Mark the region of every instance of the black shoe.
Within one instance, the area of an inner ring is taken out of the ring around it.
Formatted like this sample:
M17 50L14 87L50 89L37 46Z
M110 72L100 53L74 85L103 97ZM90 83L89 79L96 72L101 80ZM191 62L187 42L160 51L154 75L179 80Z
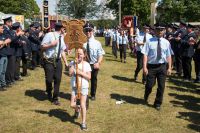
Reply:
M148 96L146 95L144 95L144 100L145 104L148 104Z
M9 83L10 84L7 84L3 87L8 88L12 87L13 86Z
M96 99L93 95L91 98L92 101L95 101Z
M19 78L14 80L18 81L23 81L23 79L21 78Z
M134 81L137 81L137 76L134 76Z
M159 104L154 104L154 108L159 111L160 111L161 107Z
M126 63L126 60L124 60L124 63Z
M145 86L146 83L146 80L142 80L142 82Z
M47 93L48 99L48 100L52 102L52 93Z
M200 80L196 79L195 78L194 83L200 83Z
M60 106L60 102L58 100L54 100L53 103L55 105Z
M87 125L84 123L82 123L81 126L81 130L87 131Z

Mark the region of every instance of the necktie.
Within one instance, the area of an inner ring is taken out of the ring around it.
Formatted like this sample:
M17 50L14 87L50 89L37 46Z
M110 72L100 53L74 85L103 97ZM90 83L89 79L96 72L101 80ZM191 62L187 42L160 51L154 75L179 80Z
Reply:
M124 36L122 36L122 46L124 42Z
M158 38L157 53L157 60L160 60L161 58L161 51L160 38Z
M87 51L88 59L89 63L91 59L90 56L90 51L89 44L89 40L87 43Z
M57 59L61 58L60 57L61 47L61 34L59 37L59 45L58 50Z
M143 43L146 43L146 32L144 35Z

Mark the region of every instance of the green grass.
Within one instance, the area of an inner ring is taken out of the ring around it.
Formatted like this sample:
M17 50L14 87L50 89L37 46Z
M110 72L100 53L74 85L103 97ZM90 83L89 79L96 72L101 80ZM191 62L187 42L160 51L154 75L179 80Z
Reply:
M200 89L200 84L186 83L182 82L182 80L173 77L167 81L164 96L164 102L161 111L157 111L150 106L143 105L144 85L140 84L142 73L140 72L139 82L134 82L133 77L136 64L136 59L131 57L127 54L128 56L126 64L120 62L113 57L111 53L111 47L104 47L106 54L98 76L98 82L97 97L96 101L90 101L90 106L87 115L88 132L95 133L176 133L192 133L200 131L200 91L196 91ZM70 79L67 75L63 74L60 90L61 94L60 96L61 106L52 105L47 99L44 92L45 88L44 79L44 74L43 69L39 68L34 71L29 71L32 75L24 79L26 81L19 82L14 86L5 92L0 92L0 133L70 133L77 133L82 132L80 129L80 125L81 119L73 121L72 116L74 112L70 107L70 95L71 91L70 84ZM156 88L155 86L149 100L152 105L155 98ZM126 100L126 104L117 105L114 103L120 99ZM104 46L104 42L103 38L98 38L102 43ZM67 59L73 60L72 56Z

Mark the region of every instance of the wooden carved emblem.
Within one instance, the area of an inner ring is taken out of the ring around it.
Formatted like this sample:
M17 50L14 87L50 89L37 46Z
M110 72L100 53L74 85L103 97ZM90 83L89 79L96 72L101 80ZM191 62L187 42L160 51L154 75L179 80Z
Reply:
M69 51L70 50L74 48L76 49L78 48L82 48L84 43L87 42L87 38L85 34L83 32L83 25L86 23L82 20L80 20L74 19L76 20L71 20L67 22L65 22L67 21L63 22L63 24L66 29L67 33L65 37L64 38L65 43L68 44Z

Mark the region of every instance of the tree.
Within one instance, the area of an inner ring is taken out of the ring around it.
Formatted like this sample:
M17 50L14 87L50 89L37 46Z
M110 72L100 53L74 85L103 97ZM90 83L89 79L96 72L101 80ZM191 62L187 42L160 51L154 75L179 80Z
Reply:
M189 22L200 21L200 0L194 0L190 1L186 0L163 0L158 3L157 11L158 15L157 16L157 20L168 23L173 22L177 22L183 19L184 20Z
M95 17L95 15L97 12L99 8L97 7L100 7L96 4L96 0L60 0L59 2L59 6L58 8L59 14L67 15L73 18L82 19L86 18L86 17L88 18Z
M122 2L121 4L122 8L121 6L122 11L121 12L122 16L127 15L134 15L138 16L138 18L140 22L140 23L144 24L145 23L149 23L150 21L150 5L152 1L146 0L121 0ZM111 0L107 2L106 6L112 10L113 10L113 12L118 18L119 14L118 8L119 6L119 0Z
M34 1L36 0L0 0L0 6L1 12L8 14L10 13L11 14L15 14L24 15L26 19L27 18L32 18L34 14L35 15L38 15L39 13L39 8L36 2Z

